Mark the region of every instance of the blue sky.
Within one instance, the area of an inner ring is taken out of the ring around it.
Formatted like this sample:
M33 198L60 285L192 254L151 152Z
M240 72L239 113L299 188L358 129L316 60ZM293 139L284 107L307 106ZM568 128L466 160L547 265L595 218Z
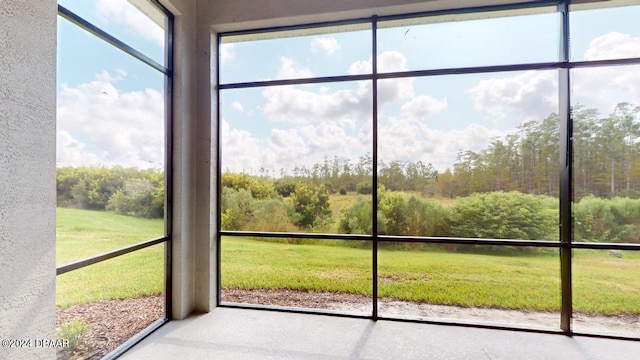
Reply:
M557 109L557 71L522 71L485 74L457 75L382 80L378 83L379 153L382 160L420 161L432 163L439 171L451 166L460 150L481 150L492 140L514 131L524 121L542 119ZM163 78L162 74L77 28L64 19L59 19L58 92L58 165L88 165L158 167L162 164ZM315 163L334 156L353 162L371 150L371 81L354 81L336 83L229 90L222 91L221 102L223 168L258 173L260 168L276 171ZM557 31L559 20L555 12L529 16L427 24L403 23L396 27L381 27L378 36L378 68L383 72L525 62L556 61L558 56ZM367 73L371 67L370 31L337 32L332 29L327 32L303 37L279 37L273 40L226 42L221 47L221 77L222 83ZM576 12L572 19L572 59L583 60L640 56L640 28L635 24L640 15L640 6L608 10ZM124 0L67 0L60 3L158 61L162 62L164 30ZM618 101L640 102L640 72L621 67L576 70L572 86L574 101L608 114Z

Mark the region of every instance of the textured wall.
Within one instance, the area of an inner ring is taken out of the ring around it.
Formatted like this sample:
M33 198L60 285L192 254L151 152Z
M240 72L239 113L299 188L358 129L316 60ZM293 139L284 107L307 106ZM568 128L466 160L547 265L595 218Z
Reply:
M342 0L338 1L300 0L274 0L266 1L244 0L198 0L198 11L201 18L206 18L217 32L286 25L367 17L374 15L386 15L438 10L456 8L461 8L512 3L532 2L535 0Z
M0 0L0 339L55 339L55 129L56 87L56 21L57 7L55 0ZM33 347L20 349L0 347L0 359L55 359L55 349L40 347Z

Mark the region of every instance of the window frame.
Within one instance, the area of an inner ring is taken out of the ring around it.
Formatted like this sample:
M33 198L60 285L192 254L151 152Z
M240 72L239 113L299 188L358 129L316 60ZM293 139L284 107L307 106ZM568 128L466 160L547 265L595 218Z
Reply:
M161 326L170 321L172 308L172 269L171 264L172 252L173 198L173 93L174 43L174 14L158 0L148 0L149 5L153 6L165 16L165 65L160 64L116 37L59 4L57 6L58 16L67 20L81 29L95 36L99 41L103 41L127 54L163 74L164 80L164 197L164 235L156 238L151 239L69 263L61 265L56 267L56 276L84 268L111 259L164 243L164 316L152 323L146 328L126 341L104 356L103 359L114 359L118 357Z
M559 331L529 330L525 331L561 333L567 335L580 335L622 339L639 339L631 336L605 335L573 330L571 321L573 313L572 269L572 253L574 249L623 250L640 251L640 244L622 243L594 243L573 241L572 205L573 183L572 170L573 160L572 146L573 124L570 95L571 69L607 66L640 64L640 58L586 61L571 61L569 54L570 48L569 40L570 0L559 0L497 6L480 7L388 16L373 16L366 18L280 27L252 29L217 33L218 52L216 80L217 119L220 119L220 96L225 90L286 85L318 84L331 82L368 80L373 82L372 108L373 114L372 150L373 164L371 183L374 190L378 187L378 103L377 88L378 80L435 76L439 75L508 72L527 70L554 70L558 72L558 93L560 124L559 137L559 216L558 223L559 241L493 239L379 235L377 229L377 216L372 216L372 235L302 233L247 231L231 231L221 229L221 202L217 201L215 238L217 250L217 306L275 310L272 306L239 304L221 301L222 288L221 277L221 253L222 237L241 237L310 239L372 241L372 299L373 307L370 315L359 316L312 309L275 307L275 309L294 312L362 317L374 320L381 319L453 324L445 321L411 320L378 316L378 243L383 242L399 242L433 244L452 244L549 248L558 249L560 259L561 305ZM558 39L560 50L557 61L546 62L404 71L400 72L377 73L377 25L379 21L442 15L463 14L520 9L535 9L554 5L559 16ZM328 26L350 25L356 23L370 23L372 47L372 73L357 75L230 83L220 83L221 57L220 47L223 42L223 37L286 30L300 30ZM222 159L218 156L216 170L216 189L217 199L221 199ZM518 327L465 323L461 325L489 328L524 330ZM216 152L221 155L221 124L218 120L216 132L217 143ZM377 191L372 191L372 215L377 213Z

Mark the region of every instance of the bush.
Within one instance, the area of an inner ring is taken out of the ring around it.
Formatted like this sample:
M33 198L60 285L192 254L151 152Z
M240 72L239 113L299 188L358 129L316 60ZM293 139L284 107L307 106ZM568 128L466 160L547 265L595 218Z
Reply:
M296 213L297 213L301 216L296 221L297 225L307 228L307 227L311 227L318 221L323 221L323 218L332 216L329 201L329 196L323 184L314 188L312 185L300 184L296 187L296 191L292 195L293 206Z
M250 223L253 219L254 206L253 205L254 199L250 191L243 189L236 190L226 187L222 189L221 204L221 225L223 230L248 230Z
M424 200L412 195L407 202L405 213L405 235L426 236L451 236L450 215L448 210L438 202Z
M581 199L578 203L574 204L574 236L577 241L596 242L621 242L640 243L640 200L625 198L603 199L590 195Z
M476 193L464 198L458 199L451 209L451 228L454 235L458 237L479 238L514 239L539 240L557 238L557 220L553 215L544 205L545 199L518 192L501 192Z
M162 218L164 215L164 186L155 186L149 180L133 179L127 181L122 189L117 190L109 199L106 210L113 211L119 214L147 218Z
M359 194L364 194L362 195L371 194L372 192L372 184L369 182L359 182L356 187L356 192Z
M610 241L614 234L617 227L611 208L611 200L598 198L590 195L581 199L580 202L574 205L573 213L574 217L574 237L577 241L581 241L592 242L590 241L603 242Z
M265 199L272 198L275 193L275 189L271 180L261 178L261 180L244 173L239 174L233 173L222 173L221 180L222 187L227 187L236 190L244 189L250 192L254 199Z
M366 200L362 197L358 197L355 203L349 209L343 208L339 220L339 230L341 233L352 234L371 234L372 230L371 217L371 200ZM378 227L382 226L380 217Z
M82 340L85 335L89 329L89 324L81 319L75 319L62 325L57 332L57 339L69 341L69 346L64 350L71 352L73 352L77 346Z
M291 205L276 199L271 199L267 200L256 200L253 204L253 216L250 222L242 226L242 230L250 230L272 232L293 232L297 230L290 217L289 214L293 212Z
M345 187L341 187L339 190L339 194L342 195L346 195L347 193L347 189Z
M276 193L283 197L288 197L294 192L296 188L296 184L292 182L278 181L275 185L275 189Z

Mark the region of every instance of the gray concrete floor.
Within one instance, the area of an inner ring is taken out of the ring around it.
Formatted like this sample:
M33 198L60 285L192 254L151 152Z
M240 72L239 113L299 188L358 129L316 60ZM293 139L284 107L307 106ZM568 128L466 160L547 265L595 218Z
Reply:
M640 359L640 341L628 341L534 333L389 321L373 321L364 319L228 308L218 308L210 313L191 317L185 320L169 322L126 353L120 358L125 360L146 359L321 359L479 359L487 360L508 359L556 359L561 360L588 359L635 360Z

